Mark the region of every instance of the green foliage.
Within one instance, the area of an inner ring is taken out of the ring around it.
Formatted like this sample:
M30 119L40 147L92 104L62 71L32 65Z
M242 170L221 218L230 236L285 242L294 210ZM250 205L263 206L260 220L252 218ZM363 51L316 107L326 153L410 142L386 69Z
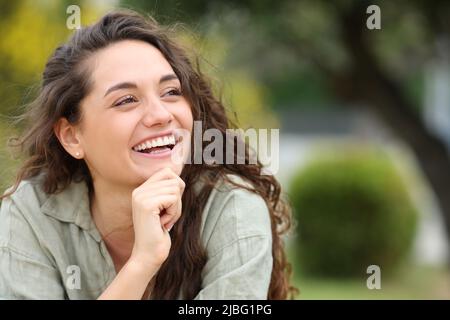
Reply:
M0 192L2 193L9 187L13 184L16 172L20 161L19 159L15 160L14 158L15 154L13 149L7 146L7 142L9 138L17 135L17 132L4 120L0 118Z
M12 123L9 116L22 113L27 102L34 98L46 61L56 47L67 39L73 31L68 29L66 25L67 14L66 9L69 4L78 4L81 8L81 21L83 26L96 20L107 9L86 1L41 1L19 0L17 1L0 1L0 30L2 30L2 37L0 37L0 160L0 188L2 192L11 185L20 161L12 159L11 151L7 146L7 141L13 134L17 135L20 128L11 129Z
M246 129L250 127L261 128L280 128L279 120L275 112L273 111L269 102L267 88L259 82L253 74L244 68L226 67L230 43L226 36L218 31L210 30L206 35L196 34L190 28L185 27L184 29L179 28L177 33L178 41L188 53L192 61L198 61L200 69L209 79L216 97L222 101L230 118L241 128Z
M42 71L48 58L56 47L67 39L73 31L68 29L66 25L66 20L69 16L66 11L68 3L55 1L39 1L23 0L13 1L14 6L8 5L7 15L0 14L0 28L2 32L0 39L0 92L0 114L19 114L17 106L27 102L32 98L27 96L28 87L39 84ZM73 1L69 4L78 4L81 8L81 20L83 26L96 20L107 9L91 5L86 1Z
M321 276L360 276L366 273L366 267L373 264L381 266L383 274L392 272L408 251L416 231L417 213L400 178L391 163L385 155L371 151L341 151L337 154L323 156L310 164L296 175L291 186L291 195L298 226L298 264L303 272Z

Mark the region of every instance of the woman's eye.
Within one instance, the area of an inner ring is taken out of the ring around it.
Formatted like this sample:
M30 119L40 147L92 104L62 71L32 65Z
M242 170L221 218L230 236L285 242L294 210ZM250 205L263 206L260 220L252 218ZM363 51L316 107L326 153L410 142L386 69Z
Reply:
M121 99L114 104L114 106L118 106L135 102L137 102L137 100L134 96L128 95L130 96L127 96Z
M176 88L174 88L167 91L167 92L163 94L163 97L168 96L181 96L181 90Z

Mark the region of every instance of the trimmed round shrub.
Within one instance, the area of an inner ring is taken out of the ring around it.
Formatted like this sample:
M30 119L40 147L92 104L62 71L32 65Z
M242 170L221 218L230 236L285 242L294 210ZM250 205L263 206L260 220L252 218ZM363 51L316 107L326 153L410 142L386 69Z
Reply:
M293 178L290 190L291 199L297 224L296 248L299 268L304 272L315 275L337 277L359 276L366 273L367 267L374 264L380 266L383 274L392 272L409 250L414 238L418 215L409 197L402 180L397 173L392 163L385 154L373 151L342 151L323 156L310 163Z

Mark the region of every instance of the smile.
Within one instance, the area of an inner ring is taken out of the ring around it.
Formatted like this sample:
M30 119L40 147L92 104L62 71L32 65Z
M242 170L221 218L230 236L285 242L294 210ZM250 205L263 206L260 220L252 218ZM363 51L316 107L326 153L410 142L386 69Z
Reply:
M133 151L150 154L155 154L164 153L174 148L177 142L175 137L173 134L169 134L169 135L148 140L140 144L133 147Z

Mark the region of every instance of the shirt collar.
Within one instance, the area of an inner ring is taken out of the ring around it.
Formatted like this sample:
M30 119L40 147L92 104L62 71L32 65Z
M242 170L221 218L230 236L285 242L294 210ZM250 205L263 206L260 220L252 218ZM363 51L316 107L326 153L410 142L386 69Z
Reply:
M101 242L102 238L92 218L90 210L89 190L86 181L76 182L72 181L65 189L60 192L55 194L51 194L41 207L41 211L47 215L52 217L60 221L68 223L72 223L89 232L97 242ZM194 185L196 193L201 192L201 188L205 182L201 179L198 179Z
M60 221L68 223L72 223L89 232L97 242L101 242L101 237L96 227L91 215L88 187L85 181L73 182L62 191L55 194L51 194L41 207L42 212Z

